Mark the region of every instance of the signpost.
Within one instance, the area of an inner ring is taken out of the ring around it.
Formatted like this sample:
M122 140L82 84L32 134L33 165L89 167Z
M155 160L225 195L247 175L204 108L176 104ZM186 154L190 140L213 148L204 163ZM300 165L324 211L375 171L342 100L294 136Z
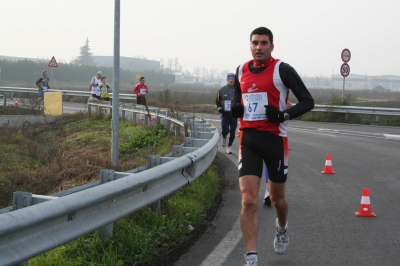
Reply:
M139 80L141 76L140 74L136 74L136 79Z
M349 62L351 58L351 54L349 49L345 48L346 49L343 49L341 54L341 58L344 63L341 65L340 70L341 74L343 77L343 84L342 97L342 101L344 98L345 80L345 79L350 73L350 67L347 63Z
M53 56L50 61L49 60L48 67L52 68L51 69L51 88L53 88L54 80L53 72L53 68L58 68L58 64L54 56Z

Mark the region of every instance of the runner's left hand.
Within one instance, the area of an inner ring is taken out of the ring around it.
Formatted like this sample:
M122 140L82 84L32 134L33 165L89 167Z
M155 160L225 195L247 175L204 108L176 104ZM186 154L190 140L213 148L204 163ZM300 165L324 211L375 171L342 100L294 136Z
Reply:
M264 107L266 108L266 113L265 111L268 121L273 122L278 122L280 123L285 121L284 116L284 112L279 111L279 110L274 107L269 105L265 105Z

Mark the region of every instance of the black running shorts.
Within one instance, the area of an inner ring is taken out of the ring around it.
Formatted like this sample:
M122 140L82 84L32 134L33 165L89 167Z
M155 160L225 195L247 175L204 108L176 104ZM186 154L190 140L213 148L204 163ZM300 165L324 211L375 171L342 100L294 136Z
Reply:
M239 158L238 156L239 164L239 177L250 175L255 175L261 178L263 167L263 160L268 170L268 177L272 182L279 183L285 183L287 179L288 165L288 144L287 137L282 137L269 132L252 129L244 129L241 133L239 147Z

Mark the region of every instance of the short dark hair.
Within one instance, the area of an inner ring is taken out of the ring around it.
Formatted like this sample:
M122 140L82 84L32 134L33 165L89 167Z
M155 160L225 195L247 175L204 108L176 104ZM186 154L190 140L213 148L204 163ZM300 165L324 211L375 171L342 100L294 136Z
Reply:
M140 81L146 78L142 76L141 78L140 76Z
M101 78L102 81L102 79L106 79L105 75L104 77L103 75Z
M255 29L251 32L250 37L250 42L251 40L253 35L266 35L268 36L271 43L272 45L273 43L273 34L271 30L265 27L260 27Z

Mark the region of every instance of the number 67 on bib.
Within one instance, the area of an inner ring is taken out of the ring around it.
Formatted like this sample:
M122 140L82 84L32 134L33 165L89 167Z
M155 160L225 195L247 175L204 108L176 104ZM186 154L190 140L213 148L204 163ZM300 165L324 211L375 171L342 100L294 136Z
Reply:
M248 121L252 121L265 120L266 118L265 110L264 105L268 105L268 97L267 92L262 92L258 93L246 93L242 94L242 98L244 107L244 111L243 120Z

